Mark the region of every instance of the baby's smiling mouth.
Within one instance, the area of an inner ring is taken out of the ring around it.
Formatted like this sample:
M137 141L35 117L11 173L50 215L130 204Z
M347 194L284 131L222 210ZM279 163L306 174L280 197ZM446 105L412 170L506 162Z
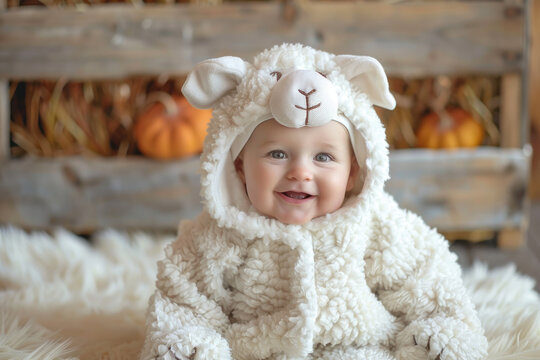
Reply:
M287 192L281 192L281 194L289 198L297 200L303 200L312 197L312 195L308 194L309 193L290 191L285 191Z

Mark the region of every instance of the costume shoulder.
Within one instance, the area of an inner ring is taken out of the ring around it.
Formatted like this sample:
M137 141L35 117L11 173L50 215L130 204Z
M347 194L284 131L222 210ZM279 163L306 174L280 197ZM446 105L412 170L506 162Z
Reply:
M384 193L373 207L372 217L371 240L366 251L366 270L370 272L368 276L368 283L373 287L388 289L404 280L414 272L417 267L435 256L443 262L449 264L454 264L457 258L448 249L448 242L433 228L427 225L420 216L400 207L390 194ZM456 277L460 275L459 267L451 266Z
M216 261L222 261L226 262L230 259L235 258L244 245L245 241L236 230L221 226L204 210L195 220L185 220L180 223L178 230L178 235L176 240L172 245L173 253L192 252L202 255L206 258L211 258ZM190 260L184 257L179 258L169 254L168 257L184 261ZM197 257L197 262L204 259L200 257Z

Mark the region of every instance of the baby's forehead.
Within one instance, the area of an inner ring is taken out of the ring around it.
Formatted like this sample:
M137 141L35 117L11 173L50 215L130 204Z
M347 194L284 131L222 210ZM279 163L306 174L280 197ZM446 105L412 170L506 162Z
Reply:
M335 120L337 121L330 120L326 124L318 126L304 126L297 128L288 127L281 124L274 119L270 117L255 122L241 133L237 135L231 146L230 154L234 160L248 146L262 147L270 143L282 143L287 142L293 146L300 146L312 144L332 144L337 148L342 148L344 144L348 151L354 148L353 141L351 135L350 123L344 121Z

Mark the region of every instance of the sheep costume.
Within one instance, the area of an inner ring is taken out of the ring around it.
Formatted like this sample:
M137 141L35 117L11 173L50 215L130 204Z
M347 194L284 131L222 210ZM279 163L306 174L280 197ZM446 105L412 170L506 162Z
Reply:
M383 188L389 172L388 148L383 127L372 105L390 108L395 106L383 68L375 59L363 56L335 55L296 44L284 44L259 53L251 64L237 57L224 57L203 61L189 74L182 92L195 107L214 109L201 158L201 192L205 209L198 218L180 223L178 239L166 247L164 259L158 263L157 288L149 303L145 341L141 359L454 359L483 359L487 352L487 342L480 322L462 284L460 268L445 239L414 214L401 209ZM346 126L361 170L351 194L337 211L314 219L304 225L288 225L256 213L250 205L244 186L235 171L233 161L257 125L271 117L287 127L318 126L334 119Z

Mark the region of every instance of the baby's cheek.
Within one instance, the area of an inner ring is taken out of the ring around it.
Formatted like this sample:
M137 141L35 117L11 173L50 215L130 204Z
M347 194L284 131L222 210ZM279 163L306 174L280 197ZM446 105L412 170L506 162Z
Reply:
M328 176L324 184L323 184L321 201L324 202L320 205L325 207L326 212L332 212L340 208L343 203L347 189L348 182L349 178L345 173L339 175L335 173L333 174L339 176Z
M259 166L253 166L246 175L246 185L249 199L255 207L264 206L264 202L267 202L270 195L273 191L275 174L272 169L265 166L257 165Z

